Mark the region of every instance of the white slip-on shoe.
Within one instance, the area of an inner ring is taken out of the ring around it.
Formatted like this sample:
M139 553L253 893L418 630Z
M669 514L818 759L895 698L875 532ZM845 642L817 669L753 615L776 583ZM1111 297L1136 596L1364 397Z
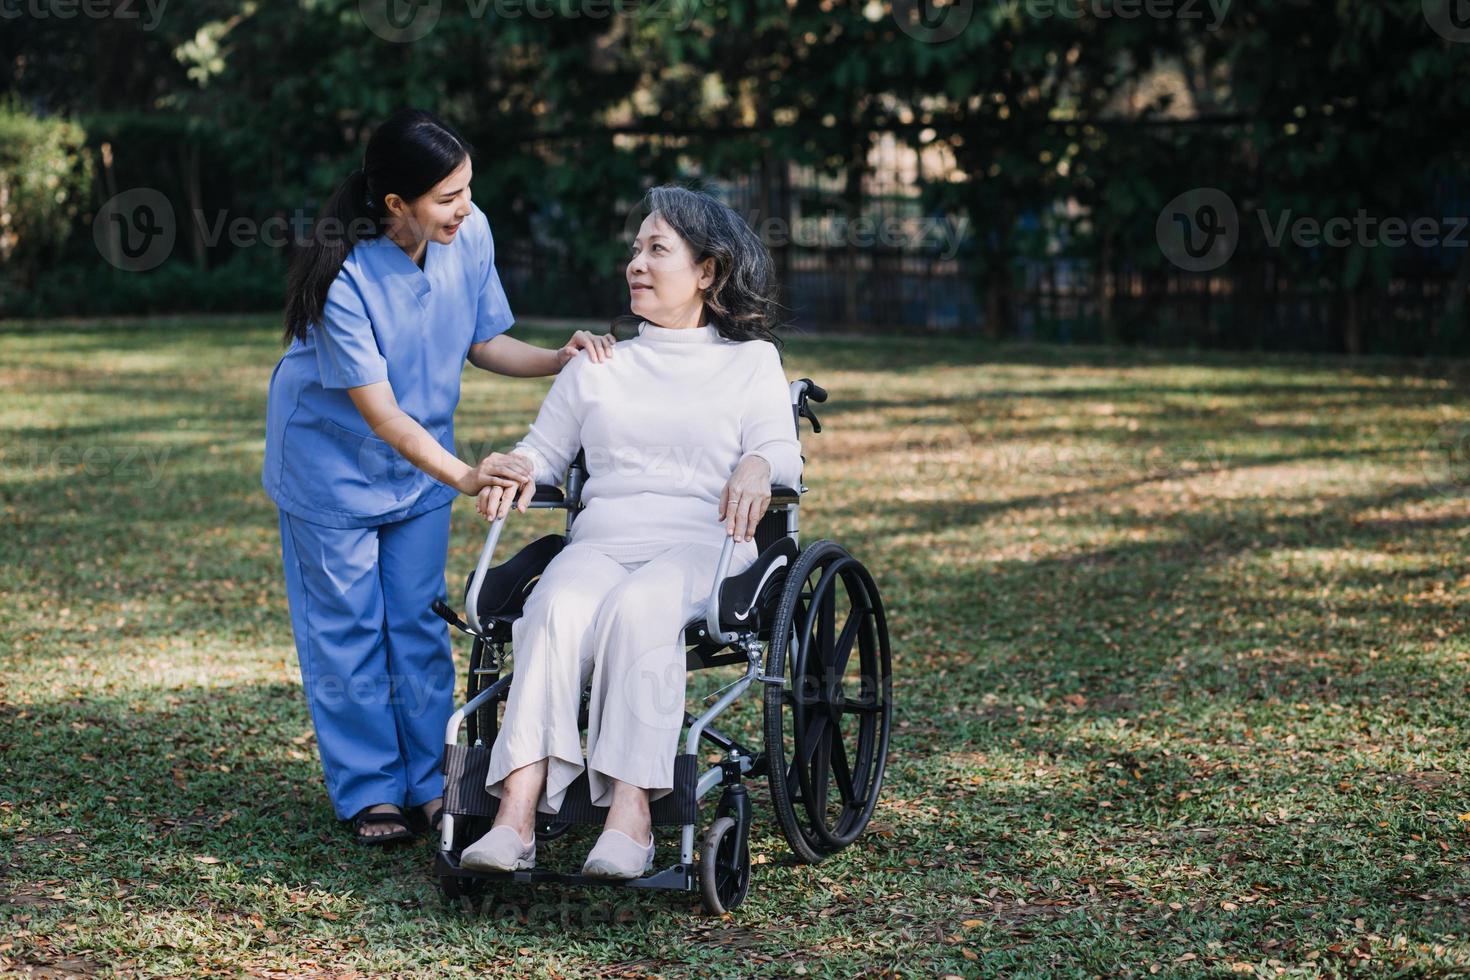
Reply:
M648 845L641 845L627 835L617 830L604 830L589 853L582 870L583 875L603 878L626 879L638 878L652 868L655 849L654 839L651 832Z
M481 838L463 850L460 857L460 866L468 870L491 871L509 871L530 869L535 867L536 842L534 836L529 843L522 840L513 828L506 826L493 828Z

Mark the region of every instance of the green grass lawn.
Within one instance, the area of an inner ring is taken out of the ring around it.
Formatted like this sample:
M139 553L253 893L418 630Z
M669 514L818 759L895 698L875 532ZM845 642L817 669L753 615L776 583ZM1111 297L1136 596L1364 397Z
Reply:
M0 969L161 975L333 976L515 971L529 975L946 975L1413 974L1470 969L1469 813L1470 673L1464 629L1470 498L1444 444L1466 412L1470 368L1363 361L1127 352L917 340L792 340L787 369L830 388L822 435L808 435L803 536L842 541L874 570L890 610L898 718L883 799L865 838L820 866L794 866L757 786L754 884L746 904L724 921L701 916L694 896L544 889L506 892L478 910L446 906L431 875L430 843L387 853L353 846L329 809L300 683L284 595L274 508L259 486L266 382L279 351L274 318L0 326ZM503 448L524 430L546 385L470 372L457 424L465 446ZM459 503L447 577L461 583L484 535L467 500ZM507 530L506 548L557 527L556 516L538 513ZM520 336L550 344L567 334L524 329ZM552 845L579 860L587 837Z

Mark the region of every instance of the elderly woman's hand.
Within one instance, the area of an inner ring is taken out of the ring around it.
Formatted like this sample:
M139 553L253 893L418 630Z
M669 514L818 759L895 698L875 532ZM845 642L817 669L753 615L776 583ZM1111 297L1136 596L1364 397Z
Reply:
M487 521L505 517L512 505L518 505L521 512L525 512L535 492L534 466L531 460L518 453L492 453L483 460L474 473L485 481L477 495L476 509Z
M739 541L748 541L753 539L757 525L767 510L771 499L770 486L771 467L761 456L749 455L740 462L725 485L721 496L719 518L725 525L727 534Z

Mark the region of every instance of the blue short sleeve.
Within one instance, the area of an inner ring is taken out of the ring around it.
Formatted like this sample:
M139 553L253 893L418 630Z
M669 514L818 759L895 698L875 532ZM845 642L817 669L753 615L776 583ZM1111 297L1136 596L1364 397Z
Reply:
M330 287L321 321L315 325L315 348L322 388L350 388L386 380L388 376L387 362L380 350L371 322L365 311L361 295L345 270L338 275Z
M481 285L478 299L475 330L471 341L472 345L487 341L509 329L514 324L514 316L511 310L494 262L494 246L493 237L486 217L476 207L474 217L481 233L483 250L482 256Z

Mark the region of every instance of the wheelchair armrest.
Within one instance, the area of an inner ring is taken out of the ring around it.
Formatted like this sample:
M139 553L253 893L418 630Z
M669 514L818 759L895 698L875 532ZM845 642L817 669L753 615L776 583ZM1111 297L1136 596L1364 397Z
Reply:
M531 504L553 507L565 504L565 496L562 488L556 485L537 484Z
M799 493L797 489L788 486L772 484L771 489L771 496L770 507L776 507L799 503Z
M797 558L798 550L796 542L790 536L782 536L763 551L749 567L740 573L726 578L719 590L719 608L722 625L734 629L750 629L756 627L760 612L769 607L784 584L787 571Z

